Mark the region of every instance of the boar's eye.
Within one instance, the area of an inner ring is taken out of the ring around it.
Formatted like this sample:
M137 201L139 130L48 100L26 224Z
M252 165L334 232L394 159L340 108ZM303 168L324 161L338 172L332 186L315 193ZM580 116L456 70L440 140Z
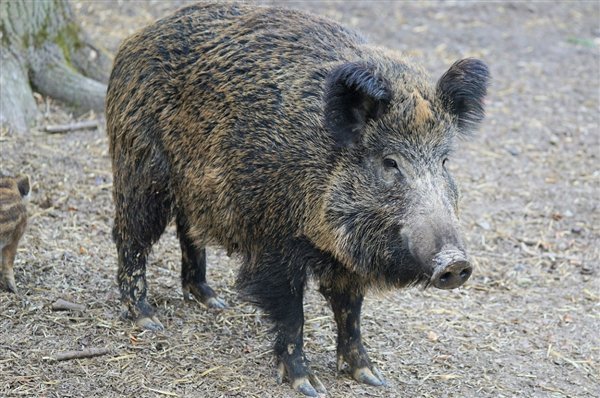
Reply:
M445 169L448 162L448 158L444 158L442 162L442 165Z
M401 169L400 165L402 165L401 160L398 160L392 156L383 157L381 164L382 165L381 172L381 176L384 181L388 187L393 185L404 179L404 175Z
M384 167L389 170L390 169L394 169L399 170L397 162L394 159L390 158L384 158L383 163Z

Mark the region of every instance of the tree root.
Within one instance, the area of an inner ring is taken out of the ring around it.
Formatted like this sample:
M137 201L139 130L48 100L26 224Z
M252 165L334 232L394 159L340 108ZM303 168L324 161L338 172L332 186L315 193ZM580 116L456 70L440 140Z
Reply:
M31 66L31 81L35 89L42 94L59 100L81 109L90 109L100 112L104 112L104 99L107 89L106 85L97 81L84 76L68 65L63 54L61 49L56 44L48 43L43 47L30 56Z
M0 97L0 124L19 132L26 132L39 115L32 90L74 106L77 111L84 112L91 109L99 113L104 112L104 99L113 58L104 50L91 44L87 35L76 22L68 0L55 0L51 1L0 1L0 22L2 42L0 46L0 86L2 91Z
M75 50L71 54L71 62L82 74L99 82L107 84L110 76L110 72L112 68L113 59L111 55L103 49L95 47L86 39L83 40L83 46Z

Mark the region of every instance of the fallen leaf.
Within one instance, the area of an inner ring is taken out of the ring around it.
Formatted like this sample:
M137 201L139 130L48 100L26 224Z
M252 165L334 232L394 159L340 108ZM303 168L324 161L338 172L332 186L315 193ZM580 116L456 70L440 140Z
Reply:
M427 334L427 338L431 341L433 342L437 342L439 340L439 336L434 332L433 331L429 331Z

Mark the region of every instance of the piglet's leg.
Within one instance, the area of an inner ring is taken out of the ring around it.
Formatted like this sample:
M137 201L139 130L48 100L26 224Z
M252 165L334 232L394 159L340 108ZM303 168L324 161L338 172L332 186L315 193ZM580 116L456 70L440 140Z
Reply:
M14 277L13 266L16 252L18 241L15 241L8 245L3 248L0 255L0 259L2 267L2 281L5 287L8 291L13 293L17 293L16 283Z
M346 362L353 377L353 378L360 382L375 386L386 385L385 381L377 368L373 366L363 345L361 340L360 319L361 309L363 301L363 295L345 292L337 292L330 288L321 286L320 291L328 300L332 307L338 330L337 351L337 366L339 371Z

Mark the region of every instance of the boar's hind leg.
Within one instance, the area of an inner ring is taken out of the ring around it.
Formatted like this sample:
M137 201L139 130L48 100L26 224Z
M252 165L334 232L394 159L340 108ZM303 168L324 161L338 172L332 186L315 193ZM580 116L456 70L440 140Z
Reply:
M350 372L357 381L375 386L380 386L386 384L381 374L377 368L372 365L367 353L361 341L360 320L360 316L363 299L362 294L347 291L341 292L336 291L332 288L321 285L320 290L321 292L331 304L338 330L337 353L337 367L340 371L345 361L349 366Z
M221 309L227 308L227 304L219 297L209 285L206 280L206 252L205 248L197 248L187 234L187 229L183 217L177 217L177 230L181 246L182 254L182 267L181 271L182 287L185 300L191 300L190 294L210 308Z
M160 238L171 218L172 210L172 199L165 178L160 178L163 168L159 167L160 157L156 156L148 164L155 167L141 173L129 172L124 178L122 174L115 174L115 224L113 230L113 238L117 247L118 255L118 269L117 280L121 295L122 302L139 327L151 330L162 330L163 326L154 314L154 310L147 300L147 292L146 271L147 257L153 244ZM118 168L119 173L123 172Z
M163 326L154 314L154 310L151 305L147 302L147 292L146 269L147 256L150 249L150 245L146 246L138 245L131 242L122 242L121 244L117 243L118 249L118 259L119 265L117 279L121 295L121 301L126 308L129 314L135 321L138 326L144 329L155 330L162 330Z

